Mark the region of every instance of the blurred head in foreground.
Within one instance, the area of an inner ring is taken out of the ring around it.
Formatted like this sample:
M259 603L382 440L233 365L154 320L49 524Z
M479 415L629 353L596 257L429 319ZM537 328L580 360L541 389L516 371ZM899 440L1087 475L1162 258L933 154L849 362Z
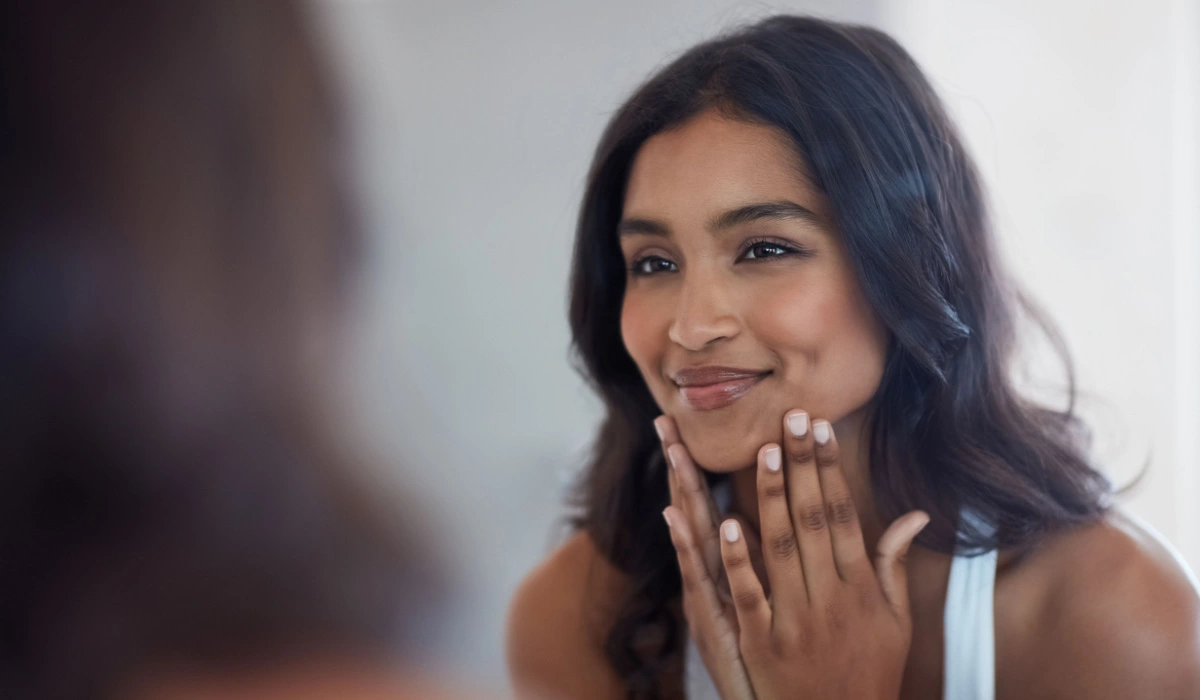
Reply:
M371 685L358 669L386 664L414 630L404 606L419 589L414 550L365 496L324 412L320 383L329 377L355 240L340 182L333 116L301 11L289 3L230 2L6 3L0 14L0 70L4 94L0 131L0 558L0 696L7 698L155 695L155 688L234 696L220 680L279 666L338 667L322 683ZM295 684L288 697L325 697L315 676ZM247 684L247 697L269 697L271 684Z

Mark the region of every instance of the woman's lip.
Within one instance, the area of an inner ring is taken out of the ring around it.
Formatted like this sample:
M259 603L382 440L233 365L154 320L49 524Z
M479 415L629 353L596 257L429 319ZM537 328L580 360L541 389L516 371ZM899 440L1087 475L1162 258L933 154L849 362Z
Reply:
M677 385L681 387L700 386L763 376L769 373L769 371L755 370L712 365L680 369L671 376L671 380Z
M742 397L770 373L764 373L710 384L683 386L679 387L679 394L686 405L697 410L712 410L728 406Z

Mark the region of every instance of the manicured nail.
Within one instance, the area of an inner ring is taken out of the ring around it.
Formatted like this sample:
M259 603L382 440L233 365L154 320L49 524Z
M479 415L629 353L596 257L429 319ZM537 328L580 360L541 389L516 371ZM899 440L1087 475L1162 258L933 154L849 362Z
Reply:
M913 537L915 538L929 523L931 519L927 514L918 526L914 526L914 532Z
M667 450L668 458L672 468L677 468L679 458L676 453L683 448L677 444L672 444Z
M768 448L765 454L765 459L766 465L769 471L776 472L780 470L781 466L781 453L779 447L773 446Z
M665 433L664 429L660 423L661 417L653 421L655 430L661 442L665 439Z
M813 434L815 441L819 444L823 445L827 443L831 437L832 431L831 425L825 420L813 422Z
M737 541L739 537L739 530L737 524L734 522L726 522L722 528L725 539L729 542L732 543Z
M666 523L669 529L671 526L671 521L668 515L668 512L665 508L662 514Z
M787 422L789 430L794 437L802 438L807 434L809 425L809 416L803 412L788 415Z

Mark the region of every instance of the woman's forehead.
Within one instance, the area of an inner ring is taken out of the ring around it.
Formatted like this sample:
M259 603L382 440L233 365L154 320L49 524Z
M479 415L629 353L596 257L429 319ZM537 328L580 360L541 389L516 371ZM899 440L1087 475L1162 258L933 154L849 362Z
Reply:
M826 208L823 196L805 175L794 147L785 135L775 128L725 117L715 110L708 110L673 129L656 134L646 141L635 156L625 194L624 215L657 218L709 218L716 212L754 202L793 201L823 216Z

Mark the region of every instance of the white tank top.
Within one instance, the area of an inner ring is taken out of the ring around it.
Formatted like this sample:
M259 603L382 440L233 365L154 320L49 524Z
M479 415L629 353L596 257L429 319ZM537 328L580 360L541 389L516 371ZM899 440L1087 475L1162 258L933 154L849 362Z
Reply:
M994 587L997 564L997 551L972 556L958 555L952 558L944 611L944 659L943 674L944 700L994 700L995 690L994 615ZM721 700L693 641L689 634L685 654L684 682L687 700ZM724 510L727 495L714 492L718 507Z

